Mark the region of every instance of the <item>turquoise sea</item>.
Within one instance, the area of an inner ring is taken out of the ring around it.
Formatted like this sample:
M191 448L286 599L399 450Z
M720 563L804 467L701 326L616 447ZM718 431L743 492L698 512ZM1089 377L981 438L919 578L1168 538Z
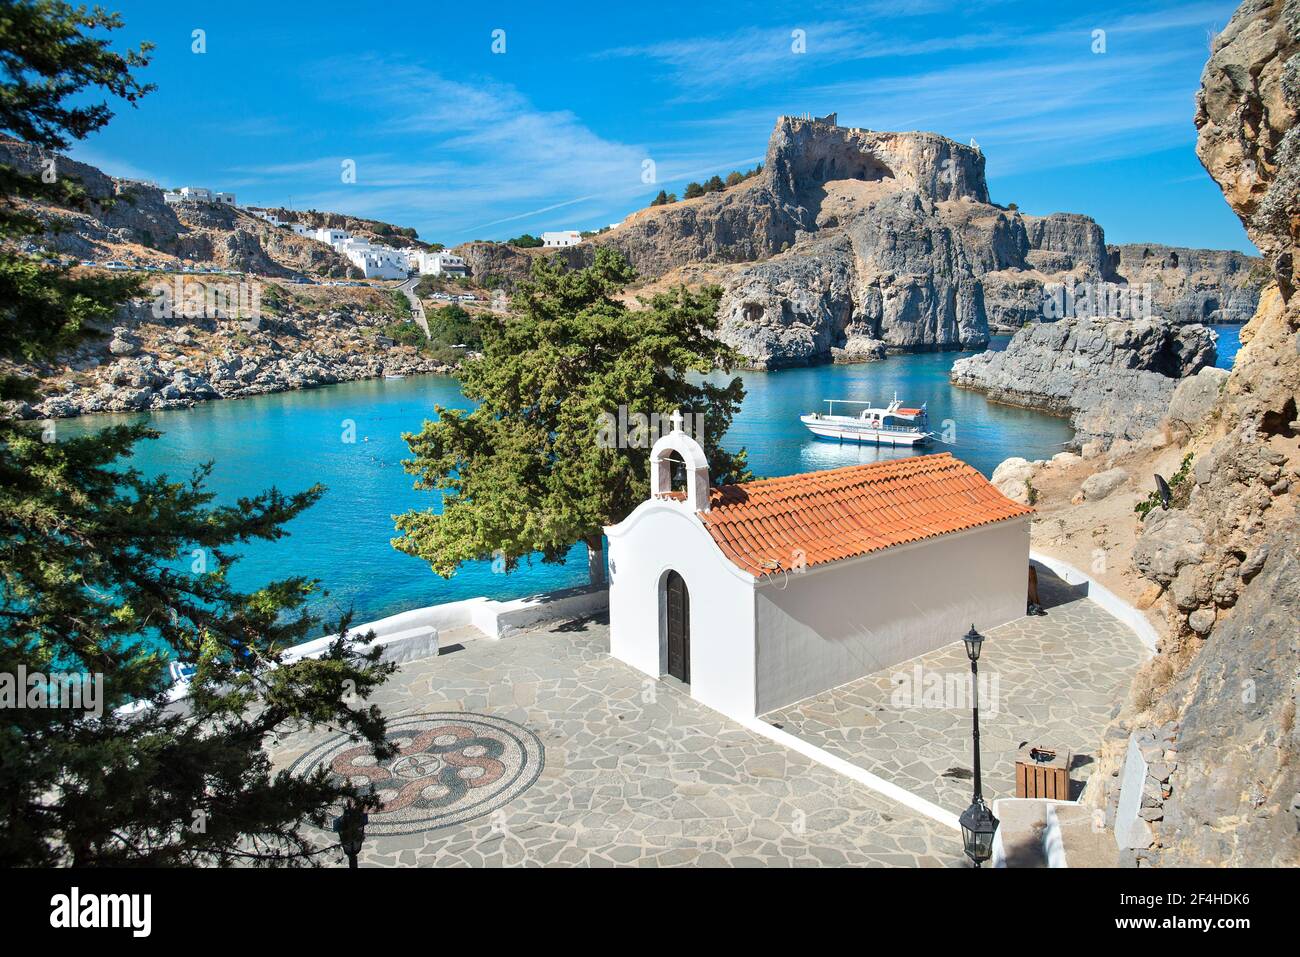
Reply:
M250 544L230 577L237 586L249 589L274 578L297 574L320 579L329 593L316 601L315 612L329 618L351 606L361 623L406 609L481 595L505 599L586 582L586 550L577 545L564 564L527 563L511 574L493 573L490 562L467 564L450 580L439 579L423 562L392 550L393 515L411 508L438 507L436 494L415 491L400 462L409 454L401 433L417 430L434 405L465 407L455 379L429 376L402 380L375 380L242 400L205 403L191 410L154 413L144 417L165 434L159 440L140 444L134 465L149 474L187 475L194 466L209 459L216 462L210 485L223 503L275 485L288 492L322 481L329 489L323 499L289 526L291 536L276 544ZM989 402L977 393L951 388L946 373L960 354L948 352L894 357L879 363L742 373L748 394L728 436L728 445L748 447L751 467L757 475L772 476L858 463L911 452L815 441L798 421L798 415L821 408L824 399L888 400L895 392L909 405L928 401L932 430L949 434L952 444L936 443L930 451L950 450L987 474L1006 456L1050 457L1071 437L1067 421ZM142 416L96 416L59 424L64 434ZM1237 343L1237 327L1220 327L1220 365L1230 365ZM355 444L342 441L349 420L355 423Z

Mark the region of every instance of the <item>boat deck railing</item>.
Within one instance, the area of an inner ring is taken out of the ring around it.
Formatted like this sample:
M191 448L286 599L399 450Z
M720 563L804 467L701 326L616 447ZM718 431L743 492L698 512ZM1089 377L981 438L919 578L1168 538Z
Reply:
M875 431L892 432L905 434L926 433L924 427L920 425L912 426L880 425L874 425L858 418L842 416L825 416L819 413L812 413L816 420L842 426L855 426L862 429L869 429Z

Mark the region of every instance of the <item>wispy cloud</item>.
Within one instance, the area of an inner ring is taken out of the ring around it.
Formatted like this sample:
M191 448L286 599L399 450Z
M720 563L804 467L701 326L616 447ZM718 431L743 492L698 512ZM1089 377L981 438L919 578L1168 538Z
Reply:
M278 117L250 115L236 119L209 119L204 124L206 128L219 131L222 135L241 138L283 137L295 133L295 125Z
M366 153L349 156L333 141L331 155L309 156L273 163L232 165L227 171L235 184L292 194L297 207L338 208L374 218L394 217L398 223L432 223L435 237L451 243L479 236L509 222L536 229L575 225L617 216L630 204L638 205L660 185L755 163L755 156L733 161L687 144L668 150L602 136L569 110L540 110L513 86L492 80L451 79L425 67L360 58L317 65L339 80L336 89L371 91L366 104ZM345 160L355 163L356 183L342 183L340 173ZM653 164L654 178L647 183L647 161Z
M727 33L611 48L593 54L593 59L631 59L645 62L656 78L674 85L679 93L668 102L717 100L731 91L756 84L789 83L829 67L847 62L896 57L906 58L980 49L1004 44L1007 37L996 31L904 39L850 19L799 23L778 27L747 27Z
M954 63L924 57L921 71L909 63L851 78L809 82L797 88L798 96L817 111L837 109L842 123L878 129L931 129L963 140L974 136L985 149L992 175L1051 169L1160 151L1193 138L1191 89L1207 52L1187 40L1223 13L1223 3L1199 3L1129 15L1076 19L1036 33L1003 31L988 43L971 43L971 56ZM788 90L773 95L749 98L748 106L693 123L697 135L764 125L778 112L792 112ZM1095 52L1095 30L1103 31L1104 52Z
M94 148L81 143L74 143L67 153L74 160L97 168L111 176L148 182L157 182L166 185L168 180L156 171L139 166L116 156L105 154Z

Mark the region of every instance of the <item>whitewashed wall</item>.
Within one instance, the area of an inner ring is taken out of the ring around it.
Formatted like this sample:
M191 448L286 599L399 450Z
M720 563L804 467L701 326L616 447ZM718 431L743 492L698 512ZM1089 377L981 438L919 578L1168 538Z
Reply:
M661 596L663 579L670 569L682 575L690 595L690 679L692 697L717 711L743 720L755 715L754 634L754 596L751 578L727 562L688 505L674 501L652 500L644 502L621 524L606 529L611 567L609 602L611 655L657 679L667 671L665 613Z
M1017 519L822 567L798 575L770 578L757 589L757 672L756 707L761 714L901 662L960 639L973 623L982 631L1025 615L1026 605L1029 538L1028 519Z

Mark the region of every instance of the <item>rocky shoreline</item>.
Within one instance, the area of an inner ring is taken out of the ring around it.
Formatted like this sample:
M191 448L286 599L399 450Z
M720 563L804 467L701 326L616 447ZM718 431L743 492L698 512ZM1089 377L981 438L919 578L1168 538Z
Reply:
M342 353L320 353L307 350L277 358L251 359L232 353L209 360L208 375L196 374L189 367L149 356L115 365L110 381L94 389L83 389L46 399L34 405L18 402L11 411L18 419L55 419L107 413L142 412L192 408L201 402L243 398L383 377L455 373L455 368L414 355L396 355L383 358Z
M120 311L118 325L59 357L58 362L7 367L0 372L34 378L42 397L39 401L9 403L5 413L19 419L56 419L103 413L142 412L190 408L202 402L249 397L381 377L455 373L458 366L410 345L399 344L384 333L397 321L392 315L346 304L327 312L311 313L293 307L253 323L191 315L159 320L151 315L148 303L136 301Z
M1075 448L1098 439L1105 447L1117 439L1137 439L1154 429L1168 412L1179 382L1215 364L1217 335L1201 324L1182 325L1166 320L1061 319L1055 322L1029 324L1016 333L1004 351L983 353L955 361L949 376L954 385L983 392L992 400L1070 418L1075 431Z

